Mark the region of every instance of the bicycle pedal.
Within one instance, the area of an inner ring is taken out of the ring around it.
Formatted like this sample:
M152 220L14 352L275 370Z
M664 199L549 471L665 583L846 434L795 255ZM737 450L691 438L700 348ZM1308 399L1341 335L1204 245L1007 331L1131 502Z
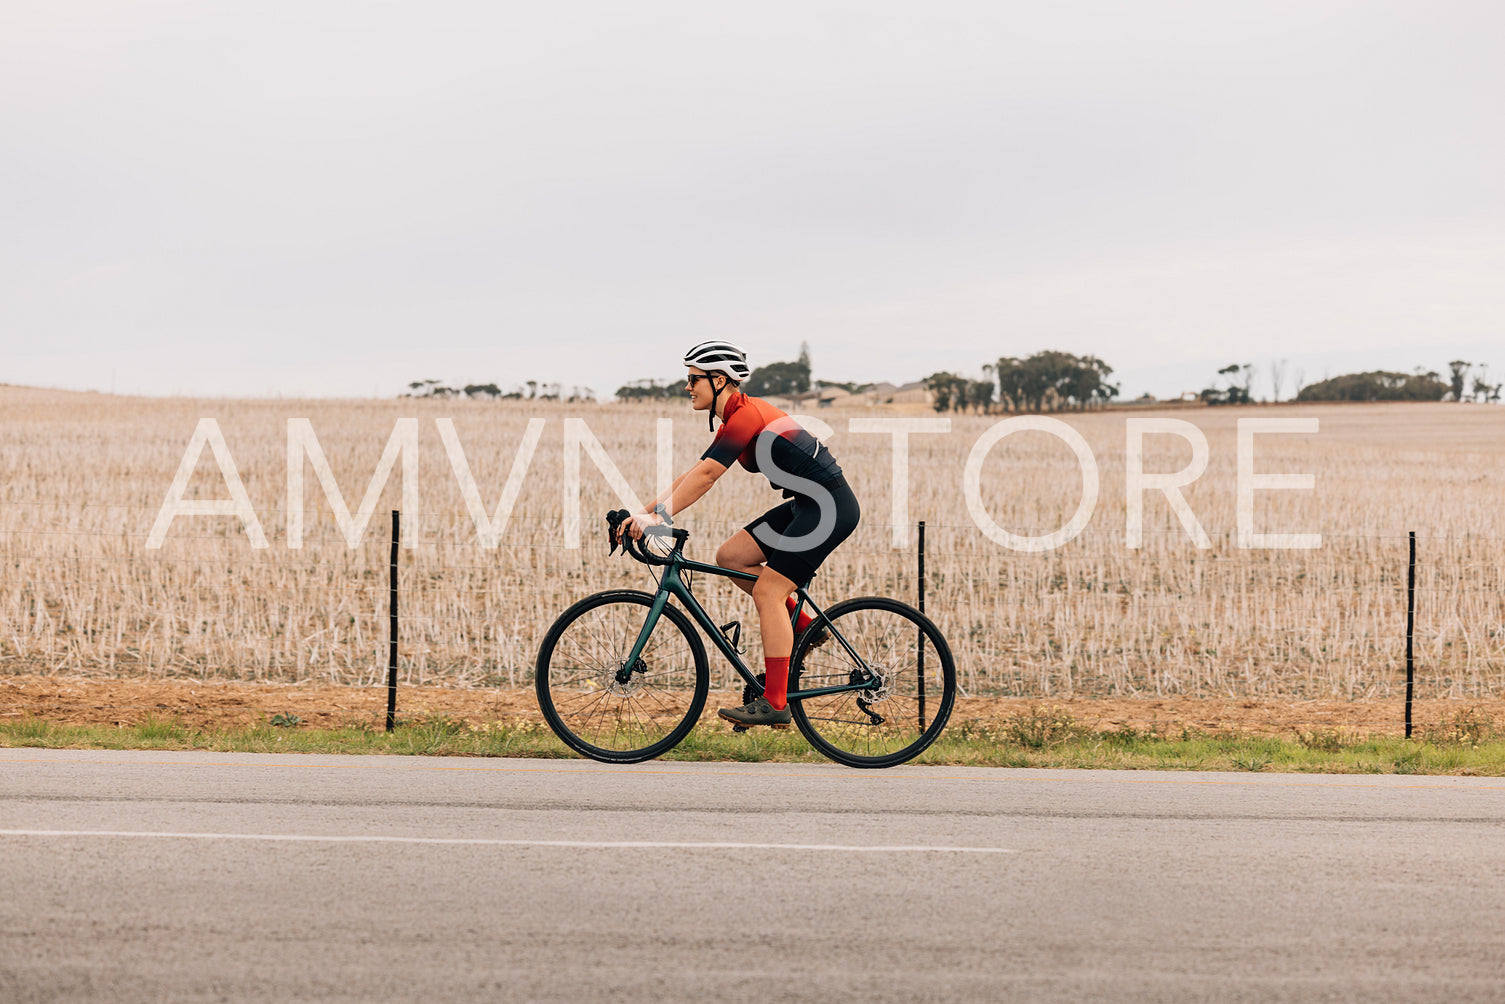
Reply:
M731 730L735 733L743 733L749 730L750 727L745 725L733 725Z

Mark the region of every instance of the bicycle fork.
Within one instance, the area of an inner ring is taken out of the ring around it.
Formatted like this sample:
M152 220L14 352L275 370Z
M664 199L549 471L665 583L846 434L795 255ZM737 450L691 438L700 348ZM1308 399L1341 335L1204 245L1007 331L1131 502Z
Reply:
M648 641L661 616L668 599L668 593L660 590L655 596L653 602L631 650L615 674L616 683L625 687L630 681L633 672L643 672L644 663L641 657Z

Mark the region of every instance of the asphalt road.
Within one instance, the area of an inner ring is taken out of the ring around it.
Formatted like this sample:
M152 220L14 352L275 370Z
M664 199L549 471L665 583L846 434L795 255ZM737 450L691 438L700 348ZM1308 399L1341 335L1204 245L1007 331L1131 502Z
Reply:
M623 769L572 761L295 756L0 749L0 1001L60 1000L917 1000L1505 1000L1505 781L1497 779L906 768L870 773L820 766L656 763Z

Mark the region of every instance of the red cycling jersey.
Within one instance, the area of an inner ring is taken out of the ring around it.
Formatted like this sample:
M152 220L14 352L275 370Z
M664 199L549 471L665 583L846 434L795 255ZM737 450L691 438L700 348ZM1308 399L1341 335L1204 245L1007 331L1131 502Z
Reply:
M762 399L737 391L727 401L723 411L723 420L710 446L702 455L702 459L712 459L728 467L736 461L749 471L764 474L774 486L792 494L802 494L792 478L825 485L842 476L841 469L828 450L784 412ZM772 470L761 470L757 459L759 442L766 444Z

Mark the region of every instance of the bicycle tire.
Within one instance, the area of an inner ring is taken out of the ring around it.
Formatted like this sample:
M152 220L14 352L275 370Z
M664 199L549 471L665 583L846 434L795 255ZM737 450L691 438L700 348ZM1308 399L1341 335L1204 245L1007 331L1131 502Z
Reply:
M882 768L904 763L926 750L942 732L952 711L956 694L955 668L951 651L939 629L923 614L901 601L882 597L861 597L834 604L825 614L866 663L882 675L870 690L846 692L789 702L794 722L812 746L837 763L856 768ZM834 635L817 649L811 647L821 630L813 625L798 638L790 670L790 691L850 683L859 667ZM924 637L924 690L920 689L920 639Z
M627 685L620 684L615 678L638 635L655 595L635 590L609 590L579 600L556 619L541 644L536 664L535 689L541 712L552 731L572 750L604 763L629 764L656 758L682 741L698 721L707 699L709 675L704 645L685 613L667 604Z

